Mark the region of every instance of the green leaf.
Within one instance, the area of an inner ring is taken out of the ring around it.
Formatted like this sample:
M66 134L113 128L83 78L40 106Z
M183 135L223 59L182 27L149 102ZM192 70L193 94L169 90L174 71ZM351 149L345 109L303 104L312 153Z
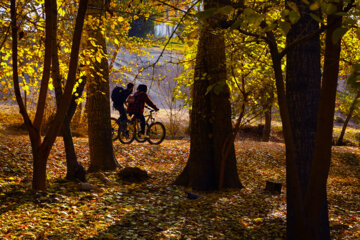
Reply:
M332 36L332 40L333 44L338 43L336 42L340 41L343 36L348 30L348 28L343 28L339 27L341 28L337 28L334 32Z
M337 9L336 5L329 3L327 4L323 4L322 7L322 11L326 13L328 15L334 14L337 10Z
M350 86L355 89L360 89L360 64L355 64L353 65L352 66L352 70L350 75L347 81Z
M286 34L288 33L291 28L291 24L287 22L280 22L280 26L279 24L281 30Z
M285 10L282 10L280 14L282 18L284 18L289 15L289 12L291 12L287 9L283 9Z
M219 14L223 14L227 15L233 12L234 10L235 9L231 6L229 5L225 5L227 6L222 7L218 9L217 9L215 13Z
M212 84L208 86L205 94L206 95L211 91L213 91L211 90L215 87L216 83L214 84Z
M317 15L312 13L308 14L315 20L319 22L319 23L323 23L323 20Z
M298 7L297 7L296 3L290 1L288 2L287 3L287 4L289 7L291 9L295 12L299 13Z
M289 14L289 19L292 24L295 24L300 18L301 17L299 13L295 11L291 11Z
M224 87L226 84L226 82L224 81L220 81L222 82L218 82L214 88L214 93L217 95L221 93L224 89Z
M311 4L309 8L311 11L315 11L319 9L320 8L320 4L317 2L315 2Z
M231 27L232 29L236 29L241 26L241 25L243 21L243 19L242 18L238 18L232 25Z
M199 12L196 14L197 18L201 21L203 21L214 15L217 10L216 8L210 8L210 9L203 11Z

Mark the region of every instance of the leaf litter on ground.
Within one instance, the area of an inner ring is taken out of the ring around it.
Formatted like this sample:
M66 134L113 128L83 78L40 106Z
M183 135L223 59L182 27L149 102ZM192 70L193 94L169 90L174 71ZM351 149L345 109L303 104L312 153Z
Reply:
M49 158L47 171L48 187L47 192L34 194L30 190L31 186L32 164L30 144L27 136L2 134L0 140L0 223L0 239L190 239L285 239L286 217L285 180L285 156L283 143L267 143L248 141L236 142L236 151L239 177L246 189L230 189L218 192L198 192L171 185L185 166L189 153L189 142L182 140L166 141L159 146L140 144L122 145L117 142L113 143L116 157L122 167L138 167L148 172L150 177L147 181L133 183L119 180L116 171L104 173L113 184L106 184L93 174L88 174L88 183L97 187L91 191L78 191L78 183L64 181L66 166L64 148L61 138L56 141ZM357 147L334 147L332 164L328 187L329 210L332 239L360 239L360 153ZM79 161L85 166L89 166L87 138L74 138ZM265 181L272 181L280 183L284 186L281 195L264 194ZM186 191L203 196L192 200L186 197Z

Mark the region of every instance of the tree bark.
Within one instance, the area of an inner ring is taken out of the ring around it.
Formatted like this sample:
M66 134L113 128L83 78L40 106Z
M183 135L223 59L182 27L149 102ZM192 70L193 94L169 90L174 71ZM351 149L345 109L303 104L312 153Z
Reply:
M77 160L76 154L72 138L70 126L71 119L74 114L77 105L75 99L77 98L73 95L69 110L66 114L63 125L62 130L62 134L63 140L65 147L66 157L67 173L66 178L70 180L76 180L85 181L85 169ZM55 20L53 22L53 29L54 35L53 43L52 64L52 72L53 84L54 84L57 109L59 109L63 93L62 88L62 77L60 73L59 64L59 60L57 46L57 5L55 0L52 11L55 16ZM76 93L77 93L80 97L84 88L85 82L83 81L77 89Z
M225 46L223 33L211 28L214 23L214 19L210 19L203 25L201 30L196 61L193 89L193 96L190 126L190 135L191 139L189 159L185 168L175 181L175 184L191 187L198 190L214 190L219 188L219 182L223 181L222 187L227 188L242 188L237 172L234 142L229 143L230 145L228 157L224 161L224 179L220 180L220 173L222 162L223 150L227 139L232 136L231 109L229 100L230 92L226 80L226 69ZM226 3L209 0L204 3L205 10L214 7L219 7ZM209 87L214 88L208 92Z
M84 18L87 6L87 0L80 0L78 14L76 18L69 68L68 76L63 97L59 109L57 109L56 116L42 142L40 133L46 98L51 65L52 41L54 38L52 30L53 26L52 21L53 21L52 6L55 0L45 0L45 4L46 24L45 29L46 33L45 42L45 49L44 70L41 84L41 88L34 123L32 123L27 112L22 99L19 86L17 63L17 37L16 14L15 0L11 0L11 17L13 44L12 48L13 60L13 74L14 90L17 102L19 106L21 114L28 129L31 142L33 157L33 180L32 187L34 191L46 190L46 166L48 157L52 146L60 130L71 100L72 91L75 81L75 76L77 67L79 48Z
M265 118L265 123L263 132L262 141L267 142L270 140L271 127L272 115L271 113L272 105L266 109L264 114Z
M343 140L347 126L351 118L356 106L358 99L360 96L360 91L358 91L356 96L353 101L350 107L349 112L345 120L343 125L342 130L339 137L337 143L335 144L339 146L343 145Z
M311 169L310 177L305 198L306 220L309 224L313 239L330 239L330 231L328 219L328 209L326 187L330 166L331 158L332 138L333 124L338 76L339 70L339 65L341 46L341 38L334 42L334 34L338 28L342 27L342 16L335 13L327 17L328 28L326 33L325 44L325 51L323 77L320 98L319 111L317 121L317 130L315 138L315 145ZM337 2L337 12L343 12L343 1Z
M293 139L295 146L295 161L299 178L301 190L301 201L304 201L307 187L309 181L315 146L315 136L317 129L317 118L319 106L321 78L320 49L320 38L317 36L307 41L300 43L289 50L287 55L286 78L286 93ZM319 27L319 23L310 16L310 11L307 4L300 0L295 1L300 11L301 17L297 23L293 25L287 36L287 45L288 45L300 38L314 32L318 31ZM294 208L298 208L292 193L293 189L290 187L287 188L287 239L300 239L296 231L296 219ZM320 228L317 229L320 239L329 239L329 226L327 210L327 203L322 204L322 214ZM287 170L287 175L294 174ZM307 226L307 232L309 232L309 226Z
M274 34L271 32L267 32L265 40L269 47L271 55L273 66L275 78L276 88L278 97L278 101L282 123L283 133L285 142L286 158L286 169L287 173L286 178L286 185L287 189L292 189L292 191L287 191L287 198L290 198L294 200L293 206L297 206L293 208L294 215L294 224L298 239L307 239L308 234L307 234L305 226L305 215L303 203L301 195L300 182L299 177L297 173L297 167L295 161L295 145L292 132L288 104L286 100L286 96L284 79L281 64L281 55L278 50L276 40Z
M103 35L104 29L104 22L103 22L105 15L104 4L102 0L90 0L89 5L93 7L87 13L88 20L88 24L86 28L89 41L87 43L87 49L90 54L87 56L89 61L91 62L91 66L88 66L89 70L87 80L88 133L89 137L90 159L90 166L88 171L109 170L115 170L119 165L114 156L111 133L110 116L110 106L109 73L105 36ZM95 57L100 58L100 63ZM92 44L93 40L97 47Z

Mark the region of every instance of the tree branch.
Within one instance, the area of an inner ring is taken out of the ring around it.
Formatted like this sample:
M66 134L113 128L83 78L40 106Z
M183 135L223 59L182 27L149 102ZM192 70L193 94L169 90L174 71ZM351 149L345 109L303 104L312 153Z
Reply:
M156 1L167 6L174 9L175 10L181 11L182 12L186 14L188 12L186 11L181 9L166 2L164 1L158 0Z
M14 90L16 99L19 106L20 112L29 131L30 131L31 127L32 127L32 123L26 110L21 94L19 85L18 66L18 51L17 32L16 9L16 2L15 0L11 0L10 8L11 14L12 39L13 40L12 45L13 70L13 78Z
M164 53L166 49L166 48L170 42L176 31L180 25L181 22L183 21L190 11L200 0L197 0L194 4L190 6L190 7L186 12L181 18L179 22L176 26L172 33L169 37L160 54L153 64L151 64L143 68L142 69L142 70L137 73L134 79L135 81L139 75L145 70L151 67L154 68L156 65L160 60Z
M52 4L50 0L45 0L46 27L45 30L45 50L44 65L39 96L34 122L34 127L40 130L43 117L46 103L46 99L47 95L49 79L50 79L51 63L51 55L53 50L52 43L53 26L52 25L53 21L51 11L51 4Z

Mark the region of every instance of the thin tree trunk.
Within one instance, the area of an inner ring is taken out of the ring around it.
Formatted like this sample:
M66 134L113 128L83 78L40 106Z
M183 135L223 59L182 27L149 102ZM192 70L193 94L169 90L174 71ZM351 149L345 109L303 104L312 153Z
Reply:
M89 39L95 40L97 47L93 46L90 40L87 44L88 50L93 53L89 59L92 64L89 69L87 80L87 97L89 146L90 150L90 166L88 171L109 170L115 170L119 165L114 156L112 141L110 119L110 106L109 73L105 36L103 36L105 11L103 9L103 0L90 0L89 4L94 7L88 10L88 19L89 23L86 28ZM101 58L101 63L93 57Z
M85 86L86 78L83 78L82 81L77 88L75 93L72 98L71 104L64 120L64 124L62 130L63 140L64 142L66 155L67 171L66 179L75 180L86 181L85 175L86 173L85 169L77 159L72 137L71 128L71 120L75 113L77 106L76 99L81 96Z
M346 130L348 124L351 118L356 106L358 99L360 96L360 91L358 91L356 96L353 101L350 107L349 112L343 125L342 130L338 139L337 144L339 146L343 145L343 140Z
M87 5L87 0L80 0L78 14L76 20L72 46L68 76L60 109L57 109L55 118L42 143L40 132L45 105L46 101L47 91L51 65L52 41L54 38L52 30L53 26L53 15L51 10L55 0L45 0L46 27L45 28L46 34L45 43L45 56L43 77L41 83L41 88L34 123L32 123L27 112L22 99L19 86L17 63L17 38L16 11L15 0L11 0L11 19L13 43L12 49L13 57L13 77L15 96L25 123L28 129L31 142L33 157L33 184L32 186L34 191L45 190L46 188L46 164L52 146L61 128L67 110L70 104L72 91L75 81L75 77L78 59L78 55L83 23Z
M77 160L76 154L72 138L70 126L70 122L73 115L76 109L77 105L75 99L76 98L73 94L70 107L65 117L64 122L62 128L62 135L65 147L66 157L67 173L66 178L70 180L76 180L85 181L85 169ZM55 1L52 11L55 16L55 21L53 21L53 32L54 30L53 48L54 50L52 54L52 74L55 91L55 93L57 108L59 109L63 93L62 90L62 78L60 73L59 64L58 52L57 47L57 6ZM84 80L77 89L76 93L81 96L85 84Z
M272 104L265 112L264 114L265 118L265 123L263 132L262 141L267 142L270 140L271 127L272 113L271 115Z
M202 26L198 47L193 88L193 97L190 126L190 135L191 139L189 159L185 168L175 181L176 184L194 188L200 190L213 190L219 187L221 163L223 152L223 147L227 138L232 135L231 110L229 99L230 92L226 82L226 69L225 46L223 34L220 32L215 32L211 27L213 20L210 20L207 25ZM233 141L230 145L229 156L225 160L223 186L225 188L242 188L237 172L234 144ZM222 3L215 1L205 1L204 5L205 9L213 7L220 7ZM207 93L209 86L215 87Z

